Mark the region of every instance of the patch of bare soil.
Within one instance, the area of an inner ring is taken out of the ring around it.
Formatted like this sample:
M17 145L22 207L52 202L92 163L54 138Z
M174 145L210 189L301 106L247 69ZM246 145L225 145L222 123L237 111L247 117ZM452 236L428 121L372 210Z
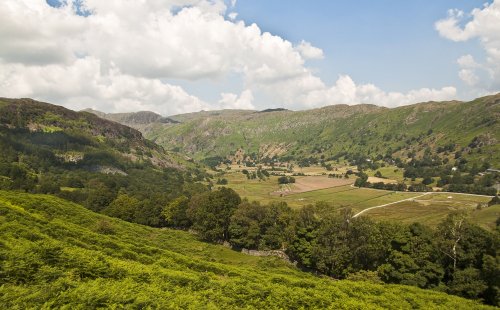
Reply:
M354 180L346 179L329 178L326 176L307 176L305 177L296 177L296 182L292 184L288 184L287 186L283 186L277 191L270 194L274 195L288 195L306 192L329 188L347 185L352 184Z

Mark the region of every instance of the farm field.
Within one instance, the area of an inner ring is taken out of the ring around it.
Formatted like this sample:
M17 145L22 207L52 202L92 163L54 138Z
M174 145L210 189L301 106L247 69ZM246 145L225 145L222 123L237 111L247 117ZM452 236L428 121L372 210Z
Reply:
M277 195L288 195L306 192L319 190L329 188L353 184L353 179L337 178L330 178L326 176L307 176L305 177L297 177L295 183L289 184L285 186L281 186L279 190L272 193L272 194Z
M397 192L365 188L356 188L351 185L353 179L330 179L324 176L297 176L295 184L278 185L277 176L272 176L266 180L249 180L240 172L231 172L224 176L229 182L227 186L233 189L243 198L265 204L273 202L286 202L291 208L298 208L318 202L326 202L334 209L351 208L355 214L369 208L416 197L414 201L410 200L367 211L362 215L373 217L378 220L396 220L406 223L410 223L418 221L434 227L451 212L458 210L469 210L471 214L471 220L487 229L495 228L495 223L500 214L500 207L494 206L476 210L478 204L485 205L492 197L453 193L431 193L422 197L422 193L404 192ZM287 187L287 192L280 196L280 191ZM324 186L331 186L327 188L320 188Z
M396 180L396 181L401 182L404 180L403 171L404 170L395 166L387 166L385 167L380 167L379 169L375 170L367 170L366 172L369 176L373 177L377 171L379 171L385 179L386 178Z
M496 223L500 217L500 203L486 208L482 208L481 210L477 210L472 212L471 217L472 221L476 223L482 227L489 230L493 230L497 227Z
M492 229L500 212L499 206L484 207L477 211L478 204L485 204L492 198L485 196L477 196L453 193L432 193L425 196L419 197L415 200L407 201L379 208L372 209L362 214L368 216L382 220L396 220L405 223L419 222L431 226L435 226L447 216L451 212L459 210L465 210L470 212L471 220L487 229Z
M354 179L330 179L321 176L313 177L296 177L296 184L301 184L303 190L306 185L313 189L312 184L319 188L318 182L322 180L331 187L327 188L314 189L288 194L281 197L275 193L280 189L276 176L272 176L267 180L248 180L245 175L238 173L230 173L225 176L229 182L227 186L235 190L242 198L246 198L251 201L255 200L265 204L276 201L284 201L290 206L296 208L322 201L329 203L335 208L349 207L356 211L360 211L366 208L413 197L418 195L418 193L409 193L395 192L362 188L356 188L350 185ZM293 189L294 184L281 185Z

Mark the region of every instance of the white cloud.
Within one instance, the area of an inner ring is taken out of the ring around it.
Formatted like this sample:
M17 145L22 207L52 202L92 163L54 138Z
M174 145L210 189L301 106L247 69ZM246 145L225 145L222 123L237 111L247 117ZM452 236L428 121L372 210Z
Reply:
M472 86L476 85L479 81L479 77L475 74L474 70L468 69L461 69L458 74L461 80L465 82L467 85Z
M211 108L208 104L195 97L188 94L180 87L163 83L157 79L149 79L123 74L117 67L103 68L99 60L89 57L80 59L69 65L26 66L22 64L0 64L0 92L3 96L12 97L33 97L42 99L49 98L57 102L64 102L67 106L77 110L90 107L105 111L122 112L144 110L150 110L166 115Z
M479 66L479 65L475 60L473 56L469 54L465 55L464 55L457 59L457 63L463 68L475 68Z
M478 68L487 71L488 78L481 82L483 88L489 88L490 91L496 91L500 90L500 0L495 0L490 4L486 4L481 8L476 8L469 14L465 14L461 11L455 10L450 10L447 18L436 22L435 26L441 36L456 42L465 41L475 38L478 38L486 53L486 59L484 63L476 63L472 56L466 55L459 58L457 62L461 68L459 72L460 78L470 85L476 85L480 80L476 72ZM467 16L469 18L462 27L461 24ZM491 85L484 85L489 83Z
M231 93L221 93L221 99L219 102L220 109L239 109L254 110L255 106L252 103L253 99L253 95L251 90L244 90L239 97L235 94Z
M479 77L476 73L476 70L482 67L479 63L477 63L472 55L468 54L464 55L457 59L457 62L461 69L458 74L459 78L469 86L473 86L479 83Z
M410 100L447 98L455 94L450 88L435 90L422 89L404 94L385 92L370 84L356 85L350 78L342 77L330 88L305 65L306 60L324 58L323 51L303 40L296 47L289 41L261 30L256 24L247 25L242 21L236 21L236 12L227 13L227 5L233 9L237 1L209 0L82 0L79 9L71 1L59 8L50 7L45 0L2 0L0 6L0 96L32 97L70 106L76 108L90 106L106 111L150 110L164 114L171 114L220 108L254 109L254 94L262 92L293 109L339 103L356 103L369 101L377 104L398 105L414 102ZM222 93L220 102L208 103L188 93L180 87L164 82L179 79L202 82L208 79L219 79L233 75L242 76L244 90L239 96L229 91ZM90 12L88 16L77 15L78 9ZM459 18L459 13L449 18Z
M232 12L228 14L228 16L231 20L235 20L237 18L238 14L239 13L233 12Z
M416 90L412 90L406 93L394 92L386 92L371 84L366 84L356 85L354 81L348 75L341 75L334 85L329 88L323 88L309 92L304 95L303 99L309 107L318 107L323 105L327 102L331 104L355 104L366 103L375 104L388 107L395 107L415 103L429 101L440 101L453 99L456 95L456 89L453 87L445 87L441 89L432 89L424 88Z
M296 50L306 59L323 59L324 55L322 49L312 46L311 43L302 40L300 44L296 47Z

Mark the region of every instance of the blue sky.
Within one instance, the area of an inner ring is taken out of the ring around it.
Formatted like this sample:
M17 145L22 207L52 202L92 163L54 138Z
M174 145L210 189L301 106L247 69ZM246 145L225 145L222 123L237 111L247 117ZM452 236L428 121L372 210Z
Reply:
M469 54L478 59L485 59L485 54L477 38L464 42L454 42L441 37L435 27L435 23L447 16L448 10L453 9L469 12L491 1L475 0L449 0L431 1L407 0L403 1L389 0L359 0L355 1L321 0L312 1L300 0L283 1L277 0L238 0L231 11L238 12L237 20L242 20L247 24L256 23L262 30L279 36L294 43L305 40L322 49L324 53L324 59L308 61L308 65L328 84L334 83L341 74L347 74L359 83L372 83L385 90L405 92L418 88L439 88L454 84L458 89L457 99L472 99L475 94L463 89L467 87L459 77L457 59L464 54ZM240 81L234 78L212 81L205 83L178 81L194 93L214 99L220 90L219 85L231 86L233 91L238 91ZM278 106L280 101L269 103Z
M6 43L0 46L0 70L9 74L0 77L0 91L6 96L30 97L59 103L75 109L89 107L111 112L116 111L151 110L165 115L199 110L231 108L260 109L279 106L294 109L305 109L340 103L352 104L370 103L391 107L429 100L468 99L500 91L500 60L496 50L500 48L500 1L456 0L423 1L411 0L310 1L246 0L144 0L83 0L62 2L57 0L5 0L0 5L0 15L6 30L0 32L0 39ZM17 20L27 21L21 26Z
M467 12L482 5L485 1L463 0L416 1L412 0L399 1L395 0L333 1L329 0L305 1L296 0L288 1L266 0L239 0L236 6L238 17L248 23L257 23L263 30L276 34L293 42L307 40L324 51L325 59L311 64L319 69L319 75L332 84L339 74L349 74L357 81L366 83L373 82L382 88L397 91L407 91L411 89L423 87L441 87L451 84L459 84L456 59L465 53L479 56L483 54L477 40L463 43L456 43L443 39L434 28L434 23L445 17L449 9L457 8Z
M310 64L318 69L318 73L329 85L336 80L339 74L349 74L353 79L362 83L373 83L384 89L404 92L412 89L424 87L439 87L462 84L457 74L457 58L464 54L470 54L480 58L485 56L477 40L466 42L451 42L440 37L434 26L435 22L445 17L449 9L458 9L468 12L486 2L481 0L445 0L433 1L411 0L370 0L357 1L317 0L313 1L301 0L282 1L278 0L238 0L235 10L239 13L238 18L248 23L256 23L264 30L276 34L293 42L307 41L324 50L325 58Z

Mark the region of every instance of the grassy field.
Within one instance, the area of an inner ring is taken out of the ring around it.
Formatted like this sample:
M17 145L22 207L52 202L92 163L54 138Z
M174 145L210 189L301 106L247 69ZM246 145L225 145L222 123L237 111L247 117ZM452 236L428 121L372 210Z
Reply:
M266 180L249 180L241 172L233 172L225 175L229 182L227 186L234 189L242 197L252 201L258 201L264 204L272 202L284 201L293 208L298 208L321 201L329 203L334 208L350 208L356 213L368 208L395 202L422 195L420 193L402 192L396 192L364 188L356 188L349 185L345 185L305 192L288 194L281 197L275 193L281 188L275 175ZM478 204L483 205L490 201L491 197L451 193L432 193L432 194L420 197L414 201L407 201L388 206L367 211L364 215L383 220L396 220L408 223L418 221L433 226L437 224L451 212L464 209L471 211L471 220L488 229L494 228L498 216L498 207L486 208L476 211ZM295 177L299 180L305 177ZM291 187L294 185L285 185Z
M281 309L385 309L389 308L408 309L416 308L469 309L490 308L471 301L439 292L399 285L383 285L364 282L336 281L301 271L280 259L248 256L222 246L200 242L189 232L153 228L125 222L94 213L80 206L52 196L0 191L0 245L1 269L0 286L0 309L47 309L51 308L82 309L110 308L117 309Z
M352 187L351 185L344 185L293 194L291 194L281 197L275 193L280 189L276 176L272 176L267 180L247 180L246 176L240 173L230 173L225 176L229 182L227 186L235 190L241 197L246 198L251 201L255 200L263 203L267 203L275 201L284 201L290 206L296 208L321 201L329 203L334 207L349 207L356 211L360 211L366 208L382 204L396 201L419 195L414 193L403 193ZM297 180L305 177L296 177Z
M383 177L401 182L404 180L403 173L403 169L399 168L395 166L387 166L385 167L380 167L379 169L375 170L367 170L366 173L370 176L374 176L377 171L381 173Z
M476 210L472 212L471 217L475 223L479 224L481 226L486 229L492 230L496 228L496 223L497 221L500 217L500 205L497 204L486 208L482 208L481 210Z
M495 227L495 223L500 212L496 206L477 209L478 204L485 204L492 199L489 197L468 195L453 193L433 193L428 195L418 198L413 201L405 201L400 203L370 210L364 213L364 215L383 220L395 220L406 223L420 222L430 226L435 226L447 216L451 212L459 210L465 210L471 213L471 220L487 229L491 229Z

